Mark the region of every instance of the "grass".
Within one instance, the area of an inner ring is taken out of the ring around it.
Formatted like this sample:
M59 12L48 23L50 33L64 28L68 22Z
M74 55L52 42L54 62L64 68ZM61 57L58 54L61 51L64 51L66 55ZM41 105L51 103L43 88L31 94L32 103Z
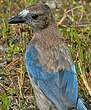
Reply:
M0 54L0 110L37 110L35 99L30 81L28 77L26 72L24 60L24 56L25 50L27 45L31 39L29 36L32 35L31 27L24 25L17 25L11 26L8 24L8 20L11 16L15 15L21 10L30 5L35 4L36 4L37 0L15 0L17 1L9 0L1 0L0 3ZM58 28L60 33L66 40L71 52L74 62L75 62L78 75L79 85L79 92L80 96L84 99L84 101L88 108L91 108L91 23L90 25L91 20L91 16L90 12L91 8L91 3L85 1L83 2L75 0L68 0L68 4L66 4L65 0L64 0L63 4L61 8L61 9L54 11L54 16L58 25Z

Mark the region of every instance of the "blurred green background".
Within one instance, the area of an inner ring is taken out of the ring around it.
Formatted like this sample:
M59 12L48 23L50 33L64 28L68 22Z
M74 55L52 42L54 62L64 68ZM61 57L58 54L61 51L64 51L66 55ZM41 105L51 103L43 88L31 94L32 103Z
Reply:
M31 83L27 75L27 73L25 68L24 57L25 50L27 45L31 39L32 37L32 31L30 26L24 24L14 25L9 25L8 23L8 19L12 16L16 15L22 10L27 7L37 3L40 0L0 0L0 110L38 110L32 88ZM57 5L61 4L58 8L57 6L56 9L52 9L53 14L55 19L58 26L59 31L60 35L64 37L66 39L68 46L69 47L74 61L76 65L77 72L79 83L79 94L82 99L85 103L86 106L90 109L91 109L91 4L90 0L67 0L61 1L63 0L58 0ZM50 6L51 1L47 0Z

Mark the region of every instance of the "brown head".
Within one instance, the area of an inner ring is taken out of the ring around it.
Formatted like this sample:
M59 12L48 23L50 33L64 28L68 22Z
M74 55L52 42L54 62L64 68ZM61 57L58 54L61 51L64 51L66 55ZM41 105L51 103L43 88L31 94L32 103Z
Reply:
M46 28L51 24L54 22L52 14L50 9L47 5L43 4L38 4L35 6L31 6L31 7L24 10L20 12L17 16L13 17L9 20L9 24L25 23L27 23L31 25L33 30L36 31L41 31L41 29L45 29Z

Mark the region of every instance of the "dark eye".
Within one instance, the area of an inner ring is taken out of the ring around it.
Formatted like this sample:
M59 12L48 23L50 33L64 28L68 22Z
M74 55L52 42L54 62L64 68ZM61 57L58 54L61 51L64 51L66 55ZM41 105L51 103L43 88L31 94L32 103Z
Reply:
M36 20L38 17L38 15L36 14L32 14L32 18Z

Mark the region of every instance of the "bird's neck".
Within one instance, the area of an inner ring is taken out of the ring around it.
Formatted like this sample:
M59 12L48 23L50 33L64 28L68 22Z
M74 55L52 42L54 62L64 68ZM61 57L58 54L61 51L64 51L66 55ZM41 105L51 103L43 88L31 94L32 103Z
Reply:
M35 36L42 38L43 39L47 39L55 37L58 37L59 36L58 32L59 34L57 27L55 23L51 24L46 28L37 32L34 33L34 37L37 37Z

